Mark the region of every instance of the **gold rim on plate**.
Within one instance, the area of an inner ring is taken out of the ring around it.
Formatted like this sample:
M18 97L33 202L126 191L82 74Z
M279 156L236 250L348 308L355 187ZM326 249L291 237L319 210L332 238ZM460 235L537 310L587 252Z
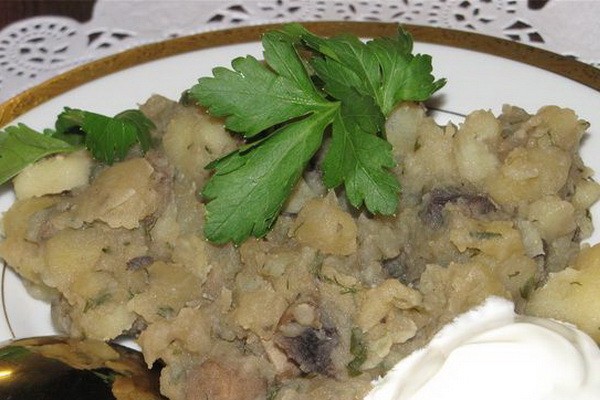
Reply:
M141 46L82 65L48 80L0 104L0 126L4 126L22 114L59 95L93 80L140 64L183 53L220 46L258 41L265 31L281 26L281 24L268 24L213 31L171 39L156 43ZM520 62L555 73L600 91L600 69L548 51L504 39L474 33L441 28L411 25L402 25L412 34L415 41L471 50ZM351 22L307 22L302 24L317 34L329 36L344 33L350 33L363 37L377 37L393 35L397 28L397 23Z

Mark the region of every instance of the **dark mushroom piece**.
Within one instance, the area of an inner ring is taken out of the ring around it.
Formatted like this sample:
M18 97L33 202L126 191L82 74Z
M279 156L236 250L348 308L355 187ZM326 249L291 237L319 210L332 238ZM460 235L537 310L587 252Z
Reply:
M332 352L339 342L339 336L335 328L326 328L316 329L308 326L300 335L292 337L278 336L275 341L277 345L281 348L292 361L295 362L304 373L313 373L325 375L331 375L333 371L331 356Z

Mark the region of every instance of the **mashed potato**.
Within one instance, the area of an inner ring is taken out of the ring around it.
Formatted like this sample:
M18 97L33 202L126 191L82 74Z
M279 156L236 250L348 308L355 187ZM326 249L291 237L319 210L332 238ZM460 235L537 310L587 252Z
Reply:
M372 379L424 344L447 322L493 295L512 299L519 310L571 320L597 338L600 321L585 317L597 302L589 301L589 286L598 289L599 249L590 250L572 262L592 228L588 209L600 196L600 188L578 156L578 146L587 126L570 110L547 106L532 116L518 108L506 106L498 118L487 111L475 111L461 125L438 126L418 104L400 104L386 123L386 133L398 164L394 171L403 186L399 208L394 216L382 217L349 207L343 196L323 188L318 170L307 170L271 232L263 239L249 239L239 247L210 245L202 235L204 206L198 192L209 176L204 165L235 148L239 144L202 110L154 96L141 108L157 125L154 135L159 145L144 155L132 151L127 160L111 166L91 165L88 183L72 185L64 193L44 192L31 177L22 180L26 194L4 216L5 239L0 243L0 256L35 286L47 289L56 322L71 336L110 339L124 335L136 337L149 365L160 359L166 364L161 377L162 392L171 399L250 400L363 399ZM561 293L573 294L565 301ZM563 300L574 307L563 308Z

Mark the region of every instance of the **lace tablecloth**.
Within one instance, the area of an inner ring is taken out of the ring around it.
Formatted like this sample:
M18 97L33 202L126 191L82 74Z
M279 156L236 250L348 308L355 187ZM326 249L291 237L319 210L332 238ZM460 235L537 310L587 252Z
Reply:
M476 32L513 40L579 59L600 68L600 22L600 0L400 0L390 1L346 0L161 0L97 0L90 22L80 23L69 18L46 16L24 20L8 26L0 32L0 102L57 74L83 63L136 46L173 37L243 25L291 21L345 20L394 22L443 27Z

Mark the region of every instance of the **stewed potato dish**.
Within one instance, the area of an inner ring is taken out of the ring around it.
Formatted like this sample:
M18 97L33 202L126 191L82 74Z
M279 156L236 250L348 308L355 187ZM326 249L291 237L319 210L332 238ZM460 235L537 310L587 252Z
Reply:
M262 239L249 239L239 246L210 244L203 236L204 204L199 191L210 175L204 165L236 148L240 143L202 109L155 96L140 108L157 125L152 134L157 146L145 154L133 149L126 160L107 166L92 160L85 151L48 158L26 169L14 180L17 200L4 217L4 239L0 244L0 256L24 278L34 294L52 302L54 321L68 335L108 340L123 336L135 337L149 365L161 359L165 364L161 379L162 391L168 398L229 400L362 399L374 378L384 373L400 359L427 342L440 327L493 294L514 300L518 311L572 321L600 342L600 306L600 248L580 249L580 242L592 233L589 208L600 196L600 188L578 156L578 147L588 125L571 110L548 105L533 114L507 105L499 117L488 111L475 111L458 125L438 126L419 104L401 103L386 122L386 134L398 166L393 169L403 187L395 216L376 216L348 205L342 192L328 191L321 181L317 161L305 172L270 233Z

